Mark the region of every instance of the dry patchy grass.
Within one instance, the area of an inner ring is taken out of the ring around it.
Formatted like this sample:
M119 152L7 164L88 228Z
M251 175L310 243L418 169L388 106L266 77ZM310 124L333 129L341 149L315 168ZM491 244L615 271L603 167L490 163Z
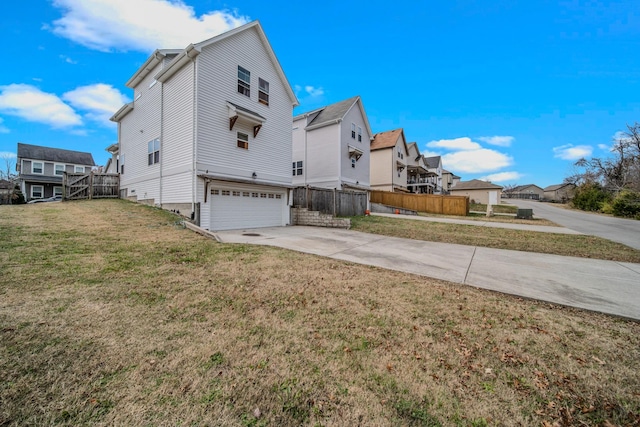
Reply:
M469 225L427 222L405 219L374 216L351 217L351 229L359 231L397 237L429 241L503 249L542 253L626 262L640 263L640 251L618 243L594 236L559 234L497 228L480 227Z
M468 426L553 424L564 425L637 425L640 421L640 324L602 315L538 303L421 277L336 261L274 248L219 244L183 229L169 213L123 201L95 201L0 208L0 425L215 425L219 426L376 425Z

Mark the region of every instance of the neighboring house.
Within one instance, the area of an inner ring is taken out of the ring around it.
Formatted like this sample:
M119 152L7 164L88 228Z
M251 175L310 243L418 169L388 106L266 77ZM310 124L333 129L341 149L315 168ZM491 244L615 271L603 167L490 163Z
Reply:
M451 195L460 196L465 196L469 197L471 203L477 203L486 204L490 203L493 205L499 204L501 200L502 187L491 183L475 179L468 181L460 181L450 190Z
M108 159L106 164L104 168L105 173L115 174L119 173L119 144L115 143L106 148L106 151L110 153L111 157Z
M407 190L412 193L426 194L434 192L432 186L427 179L429 173L424 162L424 158L420 153L416 142L407 143L407 156L406 160L407 164Z
M292 177L294 186L307 186L343 190L347 189L368 190L370 183L370 146L372 134L362 101L359 95L346 100L293 117L293 142Z
M544 190L540 187L534 184L529 184L527 185L523 185L517 186L509 190L504 192L503 195L508 198L522 199L539 200L544 197Z
M544 188L544 200L547 201L558 202L565 203L573 198L576 186L570 183L562 183L564 184L552 185Z
M203 228L214 230L279 226L290 223L290 190L292 186L292 112L298 101L259 22L255 21L199 43L191 44L182 50L156 50L125 84L134 91L134 101L124 106L110 119L118 123L118 154L121 194L130 199L172 210L191 218Z
M451 188L455 186L460 181L461 177L458 176L447 170L443 169L442 172L442 185L444 194L449 194Z
M370 145L371 155L371 168L370 172L371 182L371 188L375 190L407 192L407 165L410 161L405 136L402 128L390 131L382 132L375 135Z
M430 174L429 178L430 182L434 185L434 194L443 194L442 177L442 172L443 170L441 156L434 156L432 157L425 157L424 161Z
M92 155L89 153L18 143L16 168L19 173L17 180L26 201L54 196L63 195L63 178L64 172L73 173L84 173L89 174L95 165Z
M10 181L4 179L0 179L0 204L10 204L10 200L12 191L14 186L13 185Z

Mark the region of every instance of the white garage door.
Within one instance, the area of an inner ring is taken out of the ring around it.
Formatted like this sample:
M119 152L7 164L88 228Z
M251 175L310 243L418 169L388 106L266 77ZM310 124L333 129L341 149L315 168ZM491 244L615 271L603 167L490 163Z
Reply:
M211 230L221 230L278 226L286 225L285 217L286 207L286 195L285 190L275 189L269 190L264 188L213 186L210 191L211 201L211 219L210 224Z

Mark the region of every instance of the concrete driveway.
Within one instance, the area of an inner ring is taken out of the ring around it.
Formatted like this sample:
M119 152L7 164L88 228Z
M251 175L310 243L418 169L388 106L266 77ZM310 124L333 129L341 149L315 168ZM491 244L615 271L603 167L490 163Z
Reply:
M539 300L551 302L640 320L640 264L626 263L476 247L396 238L345 230L298 226L215 232L219 240L226 243L244 243L274 246L351 262L411 273Z
M579 232L585 234L593 235L624 244L633 248L640 250L640 221L636 220L611 217L607 216L567 209L551 204L532 201L513 199L504 199L509 203L522 208L528 208L533 209L534 217L544 218L554 222L562 226Z

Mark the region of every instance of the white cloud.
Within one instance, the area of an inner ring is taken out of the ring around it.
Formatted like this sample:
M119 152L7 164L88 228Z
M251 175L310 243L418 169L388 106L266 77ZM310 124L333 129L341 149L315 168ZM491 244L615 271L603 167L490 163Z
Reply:
M448 170L456 171L456 173L481 173L495 171L513 164L513 159L509 156L494 150L483 148L480 149L460 151L443 155L442 158L443 166Z
M294 91L297 97L302 93L302 97L303 96L314 98L318 98L324 96L324 89L321 87L316 87L309 85L304 86L298 85L294 85Z
M490 136L488 137L479 137L478 139L489 144L504 147L509 147L514 140L515 138L512 136Z
M93 84L95 85L82 86L64 94L62 98L78 110L86 111L85 117L95 122L101 123L106 126L111 126L112 124L109 119L121 106L130 100L119 91L110 85L104 84Z
M578 160L582 158L591 156L593 151L593 147L585 145L574 146L571 144L567 144L562 146L557 147L553 147L554 157L559 158L563 160Z
M611 151L611 146L604 144L598 144L598 148L604 151Z
M114 49L126 51L130 50L148 52L158 48L184 48L190 43L197 43L249 22L248 17L238 15L235 11L221 10L213 11L197 16L193 8L179 0L54 0L53 5L62 10L63 16L45 28L50 29L56 34L92 49L106 51Z
M59 55L59 58L66 62L67 63L75 65L79 62L73 60L69 57L65 55Z
M0 120L0 134L3 134L10 133L10 131L7 127L3 125L4 120L1 117ZM1 152L0 154L2 154Z
M54 128L65 128L82 125L82 119L70 106L66 104L56 95L44 92L34 86L23 84L12 84L7 86L0 86L0 111L19 117L28 121L43 123L49 125Z
M516 181L522 178L524 176L518 172L511 171L509 172L501 172L485 176L477 179L485 181L496 182L501 182Z
M446 139L428 142L426 146L430 148L440 148L450 150L477 150L482 148L479 144L473 141L467 137L462 137L460 138L450 139Z
M16 159L17 157L16 153L10 152L0 152L0 159Z

